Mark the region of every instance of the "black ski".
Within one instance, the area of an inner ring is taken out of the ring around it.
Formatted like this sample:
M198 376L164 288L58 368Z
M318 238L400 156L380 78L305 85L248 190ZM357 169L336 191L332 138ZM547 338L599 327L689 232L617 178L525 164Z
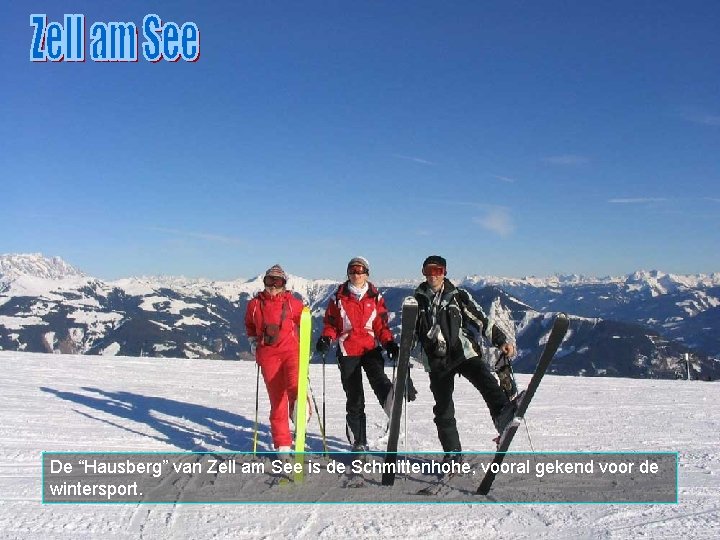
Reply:
M491 469L494 464L501 465L523 417L546 371L568 330L569 320L566 314L560 313L556 317L549 337L530 382L519 403L514 417L503 432L500 438L497 451L492 462ZM477 494L487 495L495 478L496 474L489 468L477 490Z
M397 451L403 405L409 372L410 356L418 313L418 304L414 297L408 297L403 300L401 322L401 335L396 377L394 385L394 397L391 414L387 447L384 463L395 465L397 461ZM384 472L382 476L382 485L388 486L394 484L395 472ZM386 467L391 470L395 467Z

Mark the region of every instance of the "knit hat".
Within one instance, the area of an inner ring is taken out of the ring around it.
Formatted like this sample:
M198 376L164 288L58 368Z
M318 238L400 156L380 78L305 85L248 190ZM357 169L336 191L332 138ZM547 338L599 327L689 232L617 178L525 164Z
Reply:
M279 264L275 264L270 268L266 271L265 276L279 277L286 281L287 281L287 275Z
M428 265L436 265L445 268L447 267L446 259L438 255L432 255L427 257L423 263L423 268Z
M348 271L352 265L360 265L364 267L368 274L369 274L370 270L370 266L368 260L363 257L357 256L358 257L353 257L349 262L347 266Z

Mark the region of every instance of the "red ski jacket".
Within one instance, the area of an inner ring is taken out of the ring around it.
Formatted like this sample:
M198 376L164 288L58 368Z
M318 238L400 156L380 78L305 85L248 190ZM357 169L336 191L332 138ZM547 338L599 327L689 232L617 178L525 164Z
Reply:
M343 356L360 356L377 347L377 343L384 345L393 340L393 335L388 326L388 312L384 300L374 285L368 282L368 289L364 296L359 300L348 289L349 282L344 282L330 300L324 318L324 326L322 335L338 341L340 352Z
M256 357L258 364L262 364L262 360L266 357L280 353L296 353L299 349L299 335L298 328L304 303L288 291L272 296L265 291L261 291L248 304L245 316L245 324L248 338L253 337L257 338Z

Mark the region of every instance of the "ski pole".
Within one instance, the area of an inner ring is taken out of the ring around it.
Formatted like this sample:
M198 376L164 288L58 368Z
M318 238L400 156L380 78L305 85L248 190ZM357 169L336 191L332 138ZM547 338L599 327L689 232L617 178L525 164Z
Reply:
M255 418L254 423L253 446L253 454L255 455L257 450L258 430L258 421L259 399L259 384L260 366L256 365L256 381L255 404Z
M326 457L328 453L328 449L326 441L324 422L320 418L318 407L315 397L311 384L308 376L308 386L310 389L310 393L315 410L319 425L323 444L323 449Z
M323 443L325 447L326 455L327 453L327 447L325 441L324 427L326 426L326 377L325 373L326 357L326 352L322 354L322 377L323 381L322 388L322 415L323 437Z

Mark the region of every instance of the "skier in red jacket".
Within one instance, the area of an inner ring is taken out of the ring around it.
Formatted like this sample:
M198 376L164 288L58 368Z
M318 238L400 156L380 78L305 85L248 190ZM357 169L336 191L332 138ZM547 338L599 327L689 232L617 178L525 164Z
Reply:
M294 410L298 384L299 326L303 303L290 292L286 290L287 276L279 265L273 265L265 274L263 281L265 288L254 297L248 304L245 316L245 323L248 338L257 363L260 366L271 404L270 420L273 443L278 452L288 453L292 444L292 436L289 426L289 410Z
M340 286L329 302L324 318L324 328L315 348L324 355L329 349L331 341L337 340L337 356L343 388L346 394L346 433L354 451L362 452L367 450L365 403L361 367L365 372L368 380L380 404L388 413L393 401L392 383L384 372L384 360L378 343L384 347L390 359L397 359L399 348L388 325L388 313L384 300L374 285L368 281L369 263L364 257L353 257L347 265L348 280Z

